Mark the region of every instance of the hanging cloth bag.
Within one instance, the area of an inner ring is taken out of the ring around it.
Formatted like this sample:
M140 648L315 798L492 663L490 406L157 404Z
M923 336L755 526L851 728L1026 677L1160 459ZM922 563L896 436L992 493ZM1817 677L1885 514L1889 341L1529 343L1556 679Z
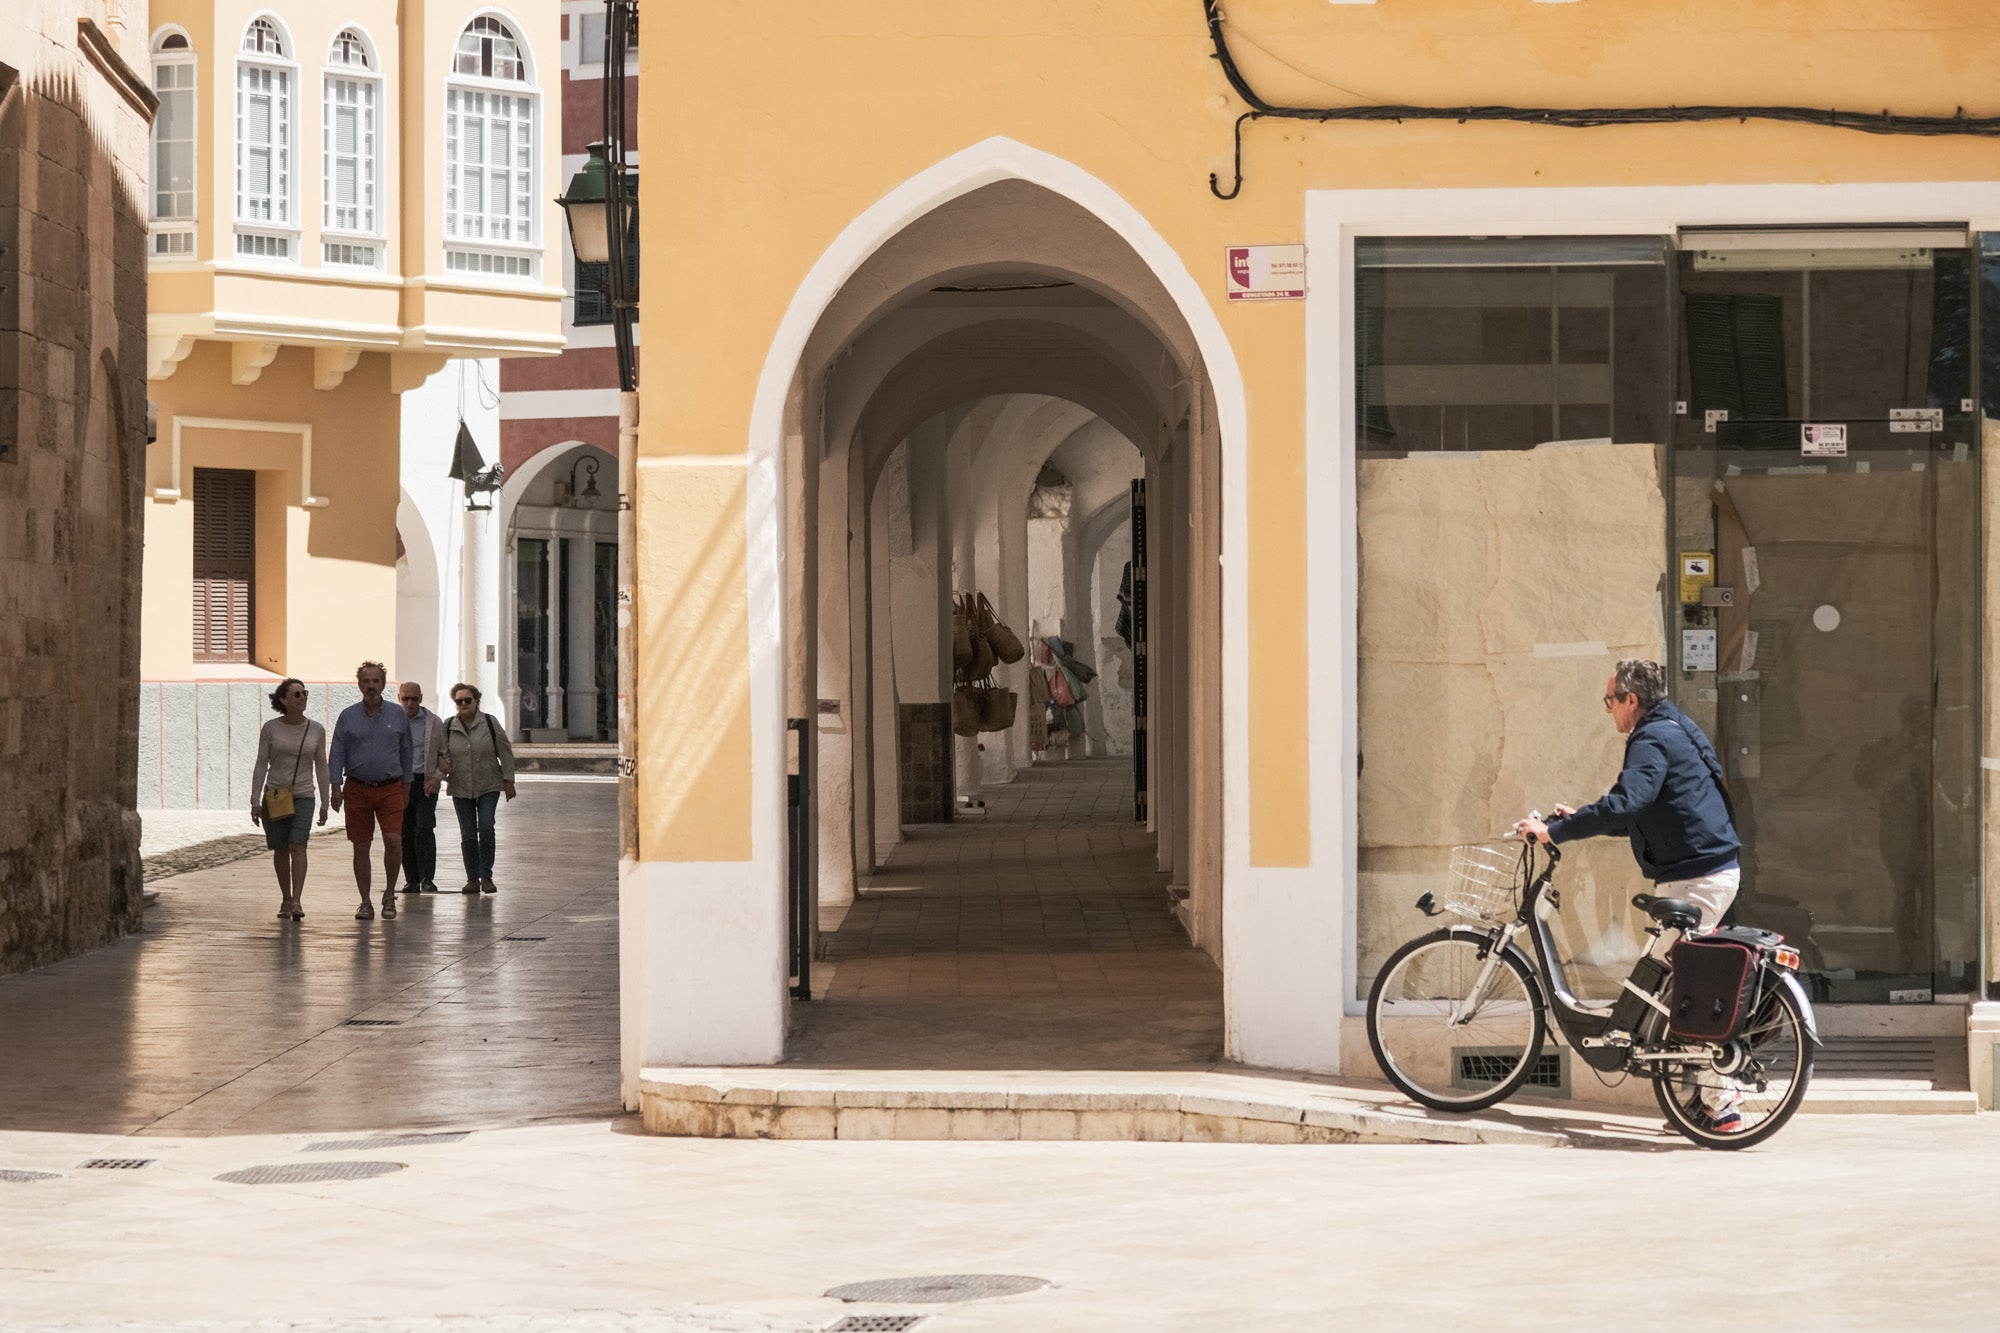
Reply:
M1025 648L1018 636L1000 620L987 598L982 592L978 597L978 607L986 638L999 663L1010 664L1018 662L1025 656Z

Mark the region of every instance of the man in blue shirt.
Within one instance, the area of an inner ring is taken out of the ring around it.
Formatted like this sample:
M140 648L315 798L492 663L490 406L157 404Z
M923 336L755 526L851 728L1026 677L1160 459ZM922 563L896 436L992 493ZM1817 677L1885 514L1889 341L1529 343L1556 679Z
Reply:
M390 920L396 916L395 893L402 856L402 821L415 764L411 724L404 709L385 704L386 667L370 660L357 669L356 679L363 698L340 713L331 736L329 767L332 809L345 812L346 830L353 847L354 872L361 901L356 920L372 920L370 849L377 824L382 833L385 882L382 917Z
M1687 900L1701 909L1698 933L1714 930L1738 894L1740 841L1734 827L1719 759L1703 731L1666 699L1666 677L1659 663L1641 659L1620 660L1608 683L1603 702L1617 730L1627 737L1622 772L1608 794L1578 810L1559 803L1547 821L1532 817L1518 822L1514 831L1541 842L1559 844L1593 836L1626 834L1643 876L1655 882L1657 896ZM1740 1091L1727 1086L1704 1094L1713 1128L1724 1133L1741 1130Z

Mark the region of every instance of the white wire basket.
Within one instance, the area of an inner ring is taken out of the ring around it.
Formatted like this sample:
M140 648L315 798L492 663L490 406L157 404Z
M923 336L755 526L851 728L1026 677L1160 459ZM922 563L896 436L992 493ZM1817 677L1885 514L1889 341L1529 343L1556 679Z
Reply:
M1436 905L1444 911L1479 921L1497 924L1512 920L1518 911L1520 880L1520 843L1502 845L1476 844L1456 846L1451 849L1446 881L1435 897Z

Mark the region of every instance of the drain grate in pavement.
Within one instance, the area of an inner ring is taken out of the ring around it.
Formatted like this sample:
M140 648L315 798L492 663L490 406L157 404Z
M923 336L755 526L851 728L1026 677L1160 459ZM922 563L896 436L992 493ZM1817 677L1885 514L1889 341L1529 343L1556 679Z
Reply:
M827 1327L824 1333L905 1333L930 1316L921 1314L873 1314L845 1316Z
M826 1297L849 1302L912 1303L924 1304L957 1302L1017 1295L1049 1286L1048 1280L1029 1276L994 1274L949 1274L864 1281L834 1287L825 1293Z
M318 1142L307 1144L303 1151L312 1152L340 1150L367 1151L463 1142L469 1135L469 1131L397 1135Z
M375 1161L343 1161L262 1165L218 1175L215 1179L222 1182L248 1185L320 1183L364 1179L386 1175L406 1169L405 1164Z
M122 1158L93 1158L79 1164L79 1169L118 1170L129 1170L140 1169L151 1165L156 1159Z
M357 1019L345 1020L343 1025L347 1026L366 1027L389 1026L399 1025L403 1020L373 1019Z
M545 936L533 936L511 935L503 938L503 942L544 942L549 938Z
M0 1169L0 1182L23 1183L62 1178L59 1173L10 1168Z

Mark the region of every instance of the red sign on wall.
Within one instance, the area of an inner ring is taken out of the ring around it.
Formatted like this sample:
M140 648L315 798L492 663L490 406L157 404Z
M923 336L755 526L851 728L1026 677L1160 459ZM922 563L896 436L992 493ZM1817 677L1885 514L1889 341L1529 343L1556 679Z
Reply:
M1227 300L1282 300L1303 299L1306 295L1305 264L1305 246L1301 244L1240 246L1227 248Z

